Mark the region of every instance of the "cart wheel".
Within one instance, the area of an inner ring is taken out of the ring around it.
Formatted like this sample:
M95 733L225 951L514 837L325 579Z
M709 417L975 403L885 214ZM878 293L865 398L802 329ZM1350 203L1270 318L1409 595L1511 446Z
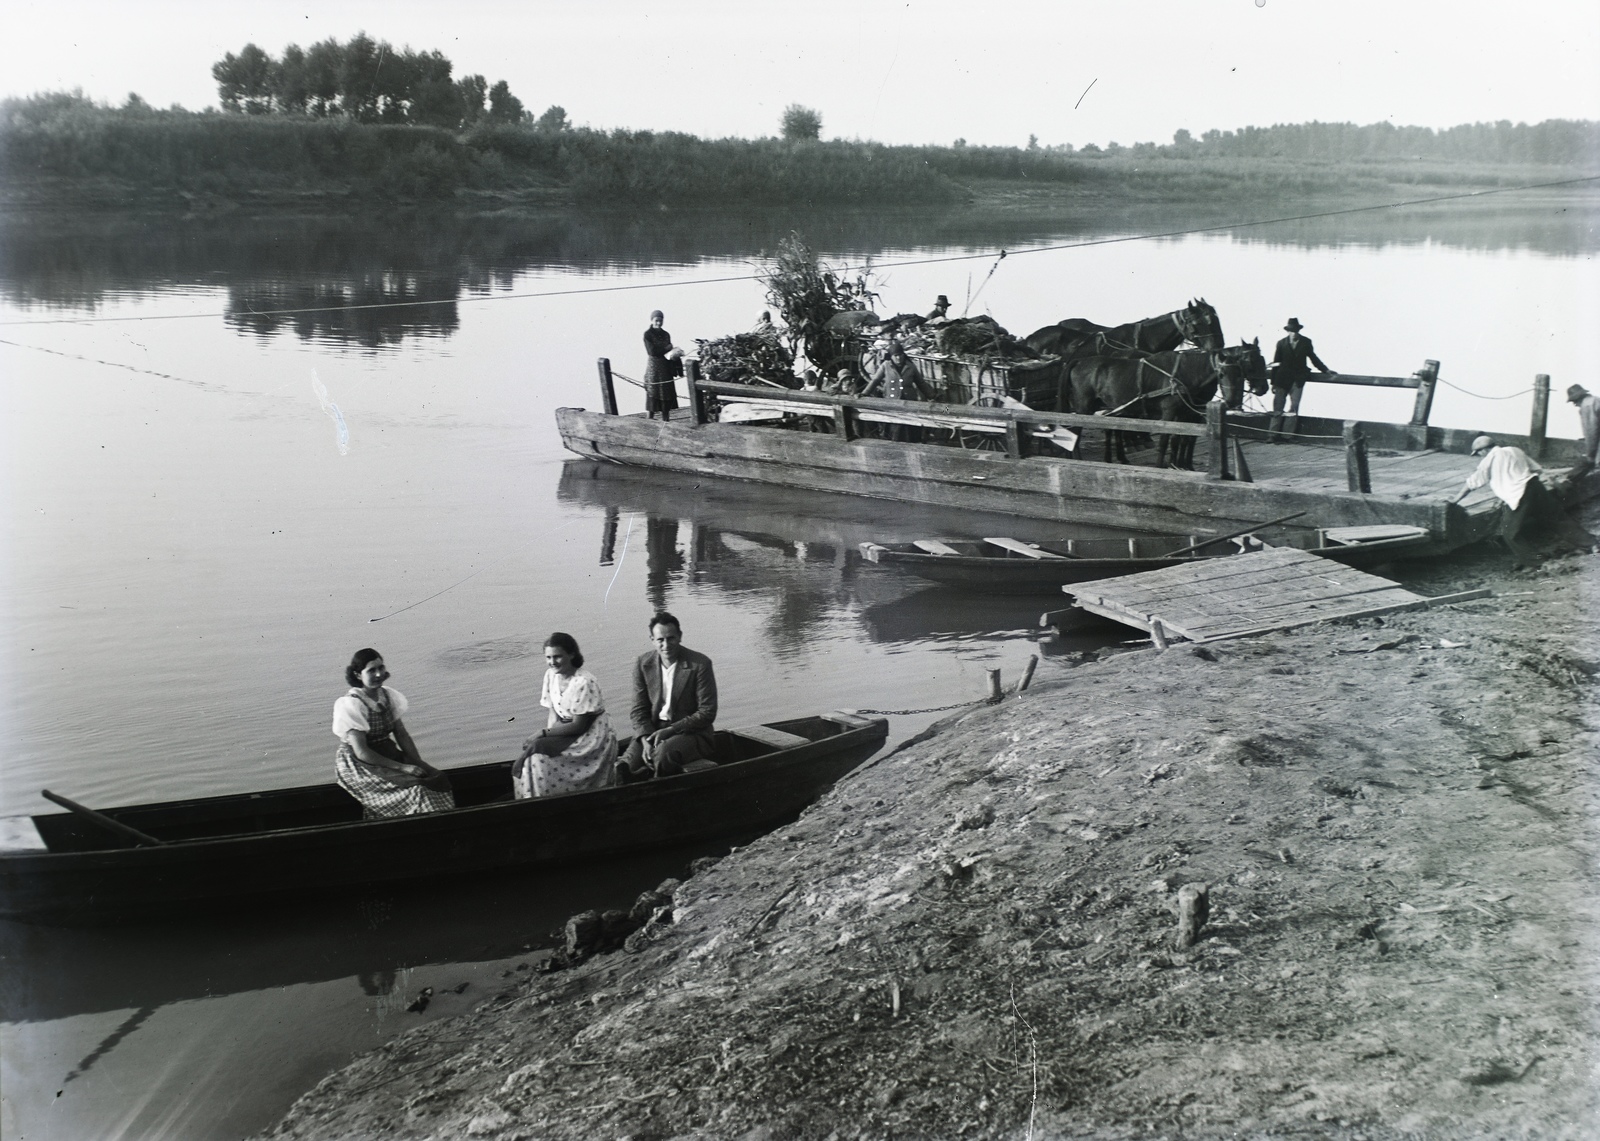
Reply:
M985 451L1003 451L1005 446L1002 438L990 433L967 431L961 430L956 432L956 441L963 449Z

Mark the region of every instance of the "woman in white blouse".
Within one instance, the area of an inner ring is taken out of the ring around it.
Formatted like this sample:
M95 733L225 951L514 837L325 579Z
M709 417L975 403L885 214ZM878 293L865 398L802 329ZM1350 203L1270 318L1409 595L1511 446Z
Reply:
M584 659L573 637L558 631L548 638L544 648L547 665L539 704L550 710L546 730L522 743L522 754L512 767L515 794L518 798L541 797L606 787L613 783L618 741L605 713L602 691L593 675L582 668Z
M401 693L383 684L390 676L378 651L368 648L357 651L345 673L352 690L335 703L332 730L341 743L335 760L338 783L362 804L366 818L389 818L453 808L455 804L447 777L423 760L402 719L410 704Z

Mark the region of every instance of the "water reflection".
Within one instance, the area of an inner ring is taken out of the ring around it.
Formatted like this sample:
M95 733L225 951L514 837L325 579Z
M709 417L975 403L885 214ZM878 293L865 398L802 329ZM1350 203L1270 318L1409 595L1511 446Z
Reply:
M826 493L796 493L755 484L578 460L565 462L556 493L561 500L602 509L597 564L610 567L626 557L628 535L636 558L643 531L646 599L653 610L667 608L673 590L716 594L718 604L764 615L762 638L780 657L796 656L843 622L872 642L889 645L1032 635L1040 612L1061 601L1058 592L1046 591L1040 597L975 595L931 586L923 579L865 560L858 545L865 541L893 542L936 535L1014 534L1024 538L1104 536L1117 533L1105 528L951 512ZM1070 648L1106 644L1104 636Z
M1083 206L1052 199L1040 207L911 211L590 212L577 210L465 217L410 214L289 219L116 214L89 217L10 215L0 218L0 289L13 304L92 311L117 295L199 284L227 287L229 325L262 336L290 331L299 337L376 348L413 336L449 336L458 326L455 302L470 295L509 290L520 275L545 269L624 270L725 259L754 261L794 230L818 248L846 258L933 247L981 250L1127 234L1215 227L1238 241L1304 247L1436 244L1476 250L1523 250L1566 256L1600 250L1600 202L1546 194L1536 199L1518 195L1251 226L1240 223L1297 213L1281 203ZM266 310L325 308L330 312L266 317ZM398 309L360 309L360 305L435 302Z
M131 1008L156 1009L183 1001L342 978L369 996L391 993L396 972L426 964L484 962L554 945L555 934L569 916L585 909L630 906L637 894L669 876L681 876L691 858L728 850L726 842L702 844L552 873L476 877L471 881L434 881L375 891L353 898L260 903L247 912L215 913L109 928L37 925L0 921L0 1023L21 1024Z
M245 287L230 285L225 320L235 330L264 336L292 330L301 340L343 342L371 349L398 343L408 336L449 336L459 327L456 302L460 284L439 277L385 272L352 280L322 280L311 282L267 281Z

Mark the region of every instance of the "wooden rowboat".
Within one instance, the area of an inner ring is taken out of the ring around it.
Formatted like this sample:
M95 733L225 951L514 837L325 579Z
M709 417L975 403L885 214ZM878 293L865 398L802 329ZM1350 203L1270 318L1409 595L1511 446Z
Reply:
M860 543L864 558L944 585L1005 594L1051 593L1063 585L1125 575L1276 546L1297 547L1349 565L1369 565L1423 553L1432 543L1425 529L1403 525L1323 529L1301 528L1283 530L1264 542L1256 533L1206 541L1187 536L1159 536L1027 542L1005 537L974 539L927 539L901 544Z
M13 818L0 851L0 916L34 919L67 918L114 919L276 895L308 893L517 867L559 867L726 836L749 835L786 822L883 745L887 720L834 712L716 733L716 766L641 784L528 800L512 800L509 762L448 769L458 806L455 810L383 820L365 820L355 799L333 784L107 809L102 815L159 843L142 844L80 812Z

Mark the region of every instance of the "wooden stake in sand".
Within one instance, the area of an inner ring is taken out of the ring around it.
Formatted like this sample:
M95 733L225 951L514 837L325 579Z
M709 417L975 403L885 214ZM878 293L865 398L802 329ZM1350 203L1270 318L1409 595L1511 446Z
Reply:
M1178 928L1175 942L1179 949L1186 949L1197 941L1208 919L1209 907L1209 885L1202 883L1184 884L1179 890L1177 898L1178 912Z

